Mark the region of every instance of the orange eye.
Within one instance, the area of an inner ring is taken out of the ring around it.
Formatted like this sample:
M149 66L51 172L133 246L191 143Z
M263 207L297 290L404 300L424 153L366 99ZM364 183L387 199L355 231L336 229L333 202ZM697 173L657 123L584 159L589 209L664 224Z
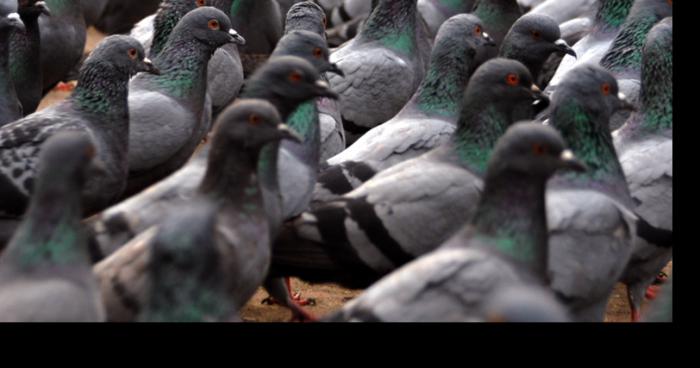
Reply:
M220 29L220 25L218 21L214 19L208 22L208 27L212 30L218 30Z
M519 84L519 77L518 75L514 73L511 73L507 75L506 80L507 85L516 86Z
M606 96L610 94L611 90L610 84L609 83L605 83L601 86L601 90L602 94Z
M322 49L317 47L313 51L313 56L318 59L319 58L321 58L323 54L322 51Z
M533 153L536 155L542 155L546 153L546 147L538 143L534 143L532 147Z
M200 7L205 5L205 0L196 0L195 3L197 7Z
M477 26L479 25L476 26L474 31L476 35L481 35L482 31L482 30L481 26Z
M134 48L130 48L127 53L130 59L134 60L136 59L138 55L138 51Z
M535 30L533 30L532 32L531 30L532 37L537 40L538 39L541 37L541 33L539 31Z
M255 114L251 114L249 117L249 124L254 125L258 125L260 122L260 118Z
M300 82L302 79L302 74L297 71L293 71L295 72L290 73L288 78L291 82L296 83Z

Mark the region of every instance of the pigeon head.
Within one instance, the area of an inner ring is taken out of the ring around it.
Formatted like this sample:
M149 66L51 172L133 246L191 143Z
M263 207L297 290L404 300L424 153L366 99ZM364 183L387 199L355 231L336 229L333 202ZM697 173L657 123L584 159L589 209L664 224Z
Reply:
M16 0L0 0L0 30L5 30L14 28L17 29L24 30L25 26L17 12L18 11L17 2Z
M469 14L458 14L445 21L440 27L435 38L435 44L432 57L439 57L440 54L450 53L454 50L467 50L473 54L472 58L481 53L483 48L491 48L497 45L486 31L482 21L476 16Z
M550 17L542 14L526 14L520 18L515 22L506 36L501 47L500 56L517 60L523 63L529 68L532 75L536 78L545 62L551 53L566 54L577 56L573 49L561 38L559 25Z
M190 11L202 6L210 5L211 0L164 0L160 5L157 13L153 21L154 32L149 57L154 58L161 52L173 30L181 19Z
M23 17L33 17L35 18L43 14L47 16L51 15L49 7L46 5L45 1L33 0L18 0L18 13Z
M318 97L326 97L337 99L338 95L330 89L327 83L322 80L319 71L307 61L301 58L293 56L278 56L270 59L258 69L254 73L247 82L244 93L244 97L266 99L275 105L283 119L287 118L299 104Z
M485 105L494 104L511 111L525 105L530 107L535 100L542 97L540 91L534 87L532 77L528 69L521 63L515 60L500 58L496 58L488 61L477 68L470 79L464 95L464 106L478 108ZM529 117L515 118L515 120L523 120Z
M327 19L326 14L322 8L317 4L311 1L302 1L291 6L286 16L285 27L285 34L297 30L302 30L311 31L325 38L325 30L327 26Z
M159 74L158 70L145 55L144 47L135 39L129 36L119 35L113 35L107 37L99 43L95 49L84 62L83 69L87 70L94 64L109 64L116 70L120 72L124 75L130 76L139 72L145 72L153 74Z
M557 128L563 131L578 125L583 122L595 125L595 129L601 132L609 131L608 124L612 114L622 109L633 110L635 105L626 100L625 96L619 93L617 81L610 72L596 65L583 65L574 69L564 77L557 92L552 98L553 112L552 124Z
M214 49L229 43L245 44L245 39L238 34L232 27L229 17L219 9L213 7L203 6L189 12L183 17L173 31L171 38L176 37L176 38L187 37L193 38Z
M329 72L344 76L344 73L339 69L337 65L329 61L329 52L326 41L320 36L312 32L300 30L298 31L293 31L287 34L280 39L271 57L288 55L292 56L296 56L310 62L320 73Z
M566 148L566 144L560 133L551 127L531 122L522 122L512 125L498 141L494 148L488 169L489 175L493 175L506 171L517 172L528 175L535 175L547 178L560 169L579 171L585 171L585 166L574 155L572 151Z
M242 99L223 111L217 119L217 126L214 139L225 140L233 144L250 149L259 149L267 143L287 139L300 142L299 136L282 123L280 116L275 107L267 101L254 99Z

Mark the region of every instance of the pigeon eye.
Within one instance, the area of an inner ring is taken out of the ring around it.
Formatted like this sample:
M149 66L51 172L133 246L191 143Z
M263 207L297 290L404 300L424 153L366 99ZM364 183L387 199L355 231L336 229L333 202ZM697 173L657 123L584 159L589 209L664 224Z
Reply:
M609 95L611 91L611 87L609 83L604 83L603 85L602 83L601 90L602 94L605 96Z
M302 76L300 72L295 71L289 74L289 80L293 83L297 83L301 81L302 80Z
M474 31L476 35L481 35L482 31L482 27L477 25Z
M205 0L196 0L195 3L197 7L200 7L205 5Z
M254 125L258 125L260 122L260 118L255 114L251 114L249 117L249 124Z
M536 30L532 30L531 32L532 36L535 40L537 40L541 37L541 33L540 32Z
M208 27L212 30L218 30L220 29L220 25L218 21L213 19L208 22Z
M546 153L547 151L546 147L544 145L537 143L536 143L532 145L532 150L535 155L539 155L540 156Z
M327 19L325 15L322 22L323 22L324 29L328 28L327 27Z
M318 59L322 57L322 49L317 47L313 51L313 56Z
M518 75L514 73L511 73L507 75L506 80L507 85L516 86L519 84L519 77Z
M136 59L138 55L138 51L134 48L130 48L127 53L130 59L134 60Z

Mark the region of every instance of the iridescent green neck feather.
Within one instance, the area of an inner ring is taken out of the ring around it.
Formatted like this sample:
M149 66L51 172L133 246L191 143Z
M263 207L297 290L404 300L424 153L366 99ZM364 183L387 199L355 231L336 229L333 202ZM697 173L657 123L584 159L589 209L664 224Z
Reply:
M192 4L189 6L175 2L169 2L165 1L161 6L153 22L154 24L154 30L153 39L149 53L149 57L153 59L160 53L165 46L172 31L178 23L187 13L195 8L195 4L194 1L188 1Z
M468 167L476 173L480 175L485 174L487 165L493 148L497 140L501 137L512 122L508 112L494 104L487 104L480 107L474 106L478 104L471 104L464 107L459 120L457 130L452 138L453 146L461 161Z
M156 66L160 69L161 75L148 75L160 88L162 88L172 95L179 98L186 98L190 96L198 96L204 99L204 94L206 90L207 61L211 53L208 47L199 41L189 38L189 36L182 37L171 37L163 50L154 62Z
M128 119L127 97L128 93L128 71L124 71L107 62L93 60L82 67L77 86L69 99L77 109L86 112L103 115L116 118L124 118Z
M368 18L362 30L358 36L358 40L365 41L379 41L386 47L403 54L412 55L416 49L416 0L382 0Z
M601 28L602 30L615 29L619 28L625 21L634 2L634 0L601 0L599 3L598 9L595 20L597 26Z

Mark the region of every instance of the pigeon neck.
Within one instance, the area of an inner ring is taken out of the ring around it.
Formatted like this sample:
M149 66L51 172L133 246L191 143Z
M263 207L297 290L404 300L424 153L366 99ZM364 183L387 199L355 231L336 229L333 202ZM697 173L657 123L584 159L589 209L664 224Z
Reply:
M126 124L128 124L128 104L127 100L129 73L128 71L122 70L107 62L96 60L87 61L81 70L75 90L69 98L77 109L85 112L112 117L123 117Z
M0 81L3 81L2 85L11 85L12 80L10 77L9 61L10 57L9 46L10 42L10 38L13 31L10 29L6 28L4 29L0 29Z
M651 7L638 6L632 10L610 48L606 53L601 60L600 65L612 72L617 73L633 70L637 70L641 67L642 59L642 50L648 33L655 24L661 19Z
M268 0L233 0L230 8L229 15L232 19L235 17L244 17L248 15L248 14L253 8L256 2L261 1L270 1Z
M459 111L459 105L473 68L475 53L474 47L460 39L459 45L455 42L446 42L445 48L436 46L427 74L418 89L412 101L418 109L425 113L451 117L456 117Z
M379 41L386 47L398 52L409 55L413 54L416 48L416 36L417 0L382 0L370 14L366 21L362 30L358 36L358 40L367 42L372 41Z
M461 0L439 0L434 3L441 11L443 14L447 14L468 13L471 9L473 5L473 1Z
M154 32L152 44L149 53L149 58L154 59L162 51L166 44L171 33L181 19L191 10L195 8L194 2L188 5L164 1L161 6L153 22L154 26Z
M51 19L62 18L68 18L83 19L83 15L82 6L80 0L45 0L47 7L51 10Z
M672 36L669 31L668 38L658 40L661 42L648 43L645 51L646 53L642 67L641 104L641 112L643 116L643 120L642 125L645 130L656 131L671 129L673 117L672 112L673 108L672 104L673 98L673 69Z
M488 33L499 46L512 25L522 14L521 10L516 0L479 0L474 6L472 13L478 17L484 24Z
M595 19L595 27L600 31L607 31L619 29L625 21L634 2L634 0L600 0Z
M290 101L289 97L275 93L272 89L270 85L264 82L255 80L251 80L245 89L245 91L241 97L244 98L254 98L266 100L274 106L275 106L279 113L282 121L286 122L294 111L299 106L300 102Z
M201 280L195 277L179 277L174 280L164 279L154 275L154 293L144 314L139 320L143 322L213 322L224 321L226 316L234 310L234 306L227 302L229 296L219 290L221 286L211 280Z
M301 135L303 141L301 144L294 142L283 143L284 146L289 147L299 148L305 152L299 152L308 157L311 163L318 163L320 156L320 131L318 110L317 105L315 100L310 100L300 105L294 112L286 122L296 132Z
M588 168L587 172L570 172L559 174L552 180L555 186L569 187L571 188L600 189L607 192L624 201L628 201L630 197L625 177L614 146L612 136L608 127L610 115L590 110L577 103L575 97L555 107L551 119L551 125L559 130L571 149ZM566 101L566 97L561 100Z
M159 85L175 97L183 99L195 97L203 101L205 97L208 62L214 51L212 47L192 38L188 35L177 35L173 34L164 48L154 62L162 74L149 76Z
M548 234L545 207L545 200L546 178L528 173L509 171L493 174L489 172L486 176L484 183L484 191L474 217L473 224L476 229L476 236L483 239L482 243L492 248L516 263L529 269L545 283L547 282Z
M215 135L209 157L207 169L199 191L217 201L224 201L241 206L242 211L256 210L261 198L256 171L257 162L260 154L259 149L242 147L240 142L226 141L222 138Z
M323 14L317 13L317 10L306 10L302 11L300 9L294 13L288 13L286 20L284 33L285 35L296 30L303 30L313 32L326 39L325 27L322 20Z
M483 106L476 106L478 103L472 103L464 107L459 118L457 130L453 136L452 141L456 151L461 161L471 170L481 176L485 174L488 161L492 150L499 137L504 134L509 125L513 122L509 112L505 107L494 104L490 104Z
M40 174L34 193L24 221L16 233L17 235L6 252L19 266L25 269L47 264L62 265L69 265L79 263L89 263L89 257L83 234L80 230L80 222L82 214L80 185L76 182L65 180L58 181L54 178Z
M10 67L13 77L21 75L27 75L27 73L33 73L36 78L36 73L41 72L39 65L40 34L38 20L39 14L36 12L28 12L24 13L20 12L21 19L25 25L26 32L14 31L10 38L12 52L10 56ZM42 79L39 75L38 79Z

